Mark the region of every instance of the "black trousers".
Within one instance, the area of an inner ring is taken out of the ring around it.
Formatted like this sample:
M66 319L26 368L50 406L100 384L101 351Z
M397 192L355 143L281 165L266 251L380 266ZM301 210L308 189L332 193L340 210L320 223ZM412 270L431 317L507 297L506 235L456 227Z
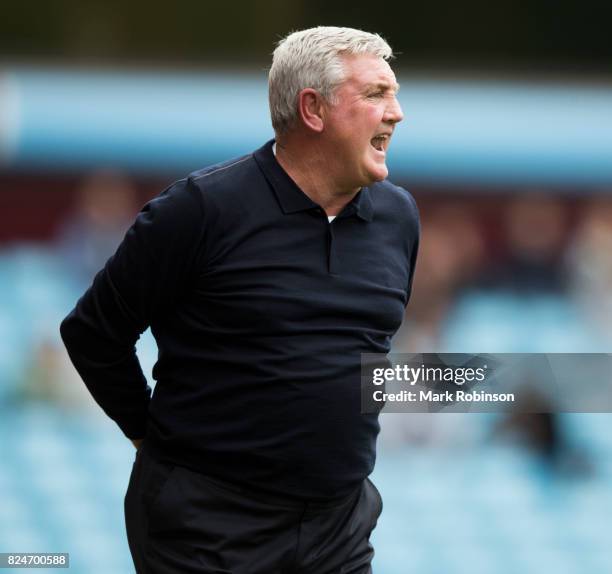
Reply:
M128 539L137 574L371 574L371 561L375 552L368 540L382 510L382 501L379 493L368 478L347 498L329 503L298 502L252 492L211 478L183 467L161 462L152 457L143 445L137 453L125 499L125 514Z

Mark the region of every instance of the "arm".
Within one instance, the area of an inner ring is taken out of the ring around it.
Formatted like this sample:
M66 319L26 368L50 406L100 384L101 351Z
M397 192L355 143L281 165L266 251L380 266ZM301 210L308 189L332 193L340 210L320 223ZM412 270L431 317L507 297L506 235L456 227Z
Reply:
M131 441L137 450L140 448L144 439L131 439Z
M135 344L142 332L157 318L171 311L188 288L195 273L204 225L200 192L192 187L187 179L176 183L146 205L139 214L116 252L96 276L93 283L61 325L60 332L70 358L93 397L111 419L115 420L126 436L137 441L145 436L148 406L151 394L136 354Z
M415 232L410 261L410 267L409 280L407 290L406 305L408 304L412 291L414 275L416 268L419 247L421 230L419 212L415 201L411 195L412 215L415 227Z

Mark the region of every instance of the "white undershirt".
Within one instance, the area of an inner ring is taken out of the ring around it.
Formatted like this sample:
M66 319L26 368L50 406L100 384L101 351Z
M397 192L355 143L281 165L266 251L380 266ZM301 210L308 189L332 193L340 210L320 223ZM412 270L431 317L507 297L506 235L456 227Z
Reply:
M334 220L336 216L334 215L330 215L332 216L327 216L328 218L328 222L330 223ZM273 153L276 158L276 142L274 142L272 148Z

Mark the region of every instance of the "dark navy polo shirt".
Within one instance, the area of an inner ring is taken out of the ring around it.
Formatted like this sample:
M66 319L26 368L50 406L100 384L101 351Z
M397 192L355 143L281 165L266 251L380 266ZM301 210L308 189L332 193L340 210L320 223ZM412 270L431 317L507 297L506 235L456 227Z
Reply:
M376 415L360 413L360 353L388 353L391 338L400 325L409 296L417 252L419 229L417 209L411 194L385 180L362 189L330 224L323 209L305 195L276 161L270 141L253 154L196 172L172 185L143 208L118 249L61 325L61 333L72 361L97 402L131 439L145 436L147 447L161 458L228 481L295 497L318 499L345 495L373 470L378 423ZM149 325L160 352L153 373L156 383L152 398L135 353L135 341Z

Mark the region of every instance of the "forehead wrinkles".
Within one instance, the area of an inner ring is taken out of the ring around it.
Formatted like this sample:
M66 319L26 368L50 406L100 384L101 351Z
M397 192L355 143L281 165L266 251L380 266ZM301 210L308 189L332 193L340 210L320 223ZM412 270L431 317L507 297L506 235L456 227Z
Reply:
M392 92L393 94L397 94L400 88L399 84L393 80L388 80L384 79L386 80L382 80L370 83L366 83L363 87L364 91L375 90L381 89L385 91Z
M399 87L394 72L386 61L381 58L360 55L362 56L343 57L344 81L338 86L352 85L360 89L367 87L378 87L384 85L385 88L398 91Z
M359 99L371 92L378 91L382 91L387 94L395 96L398 92L400 87L395 78L383 77L378 76L371 81L366 81L362 78L355 77L347 79L344 83L340 85L336 93L342 99L343 96L351 99Z

